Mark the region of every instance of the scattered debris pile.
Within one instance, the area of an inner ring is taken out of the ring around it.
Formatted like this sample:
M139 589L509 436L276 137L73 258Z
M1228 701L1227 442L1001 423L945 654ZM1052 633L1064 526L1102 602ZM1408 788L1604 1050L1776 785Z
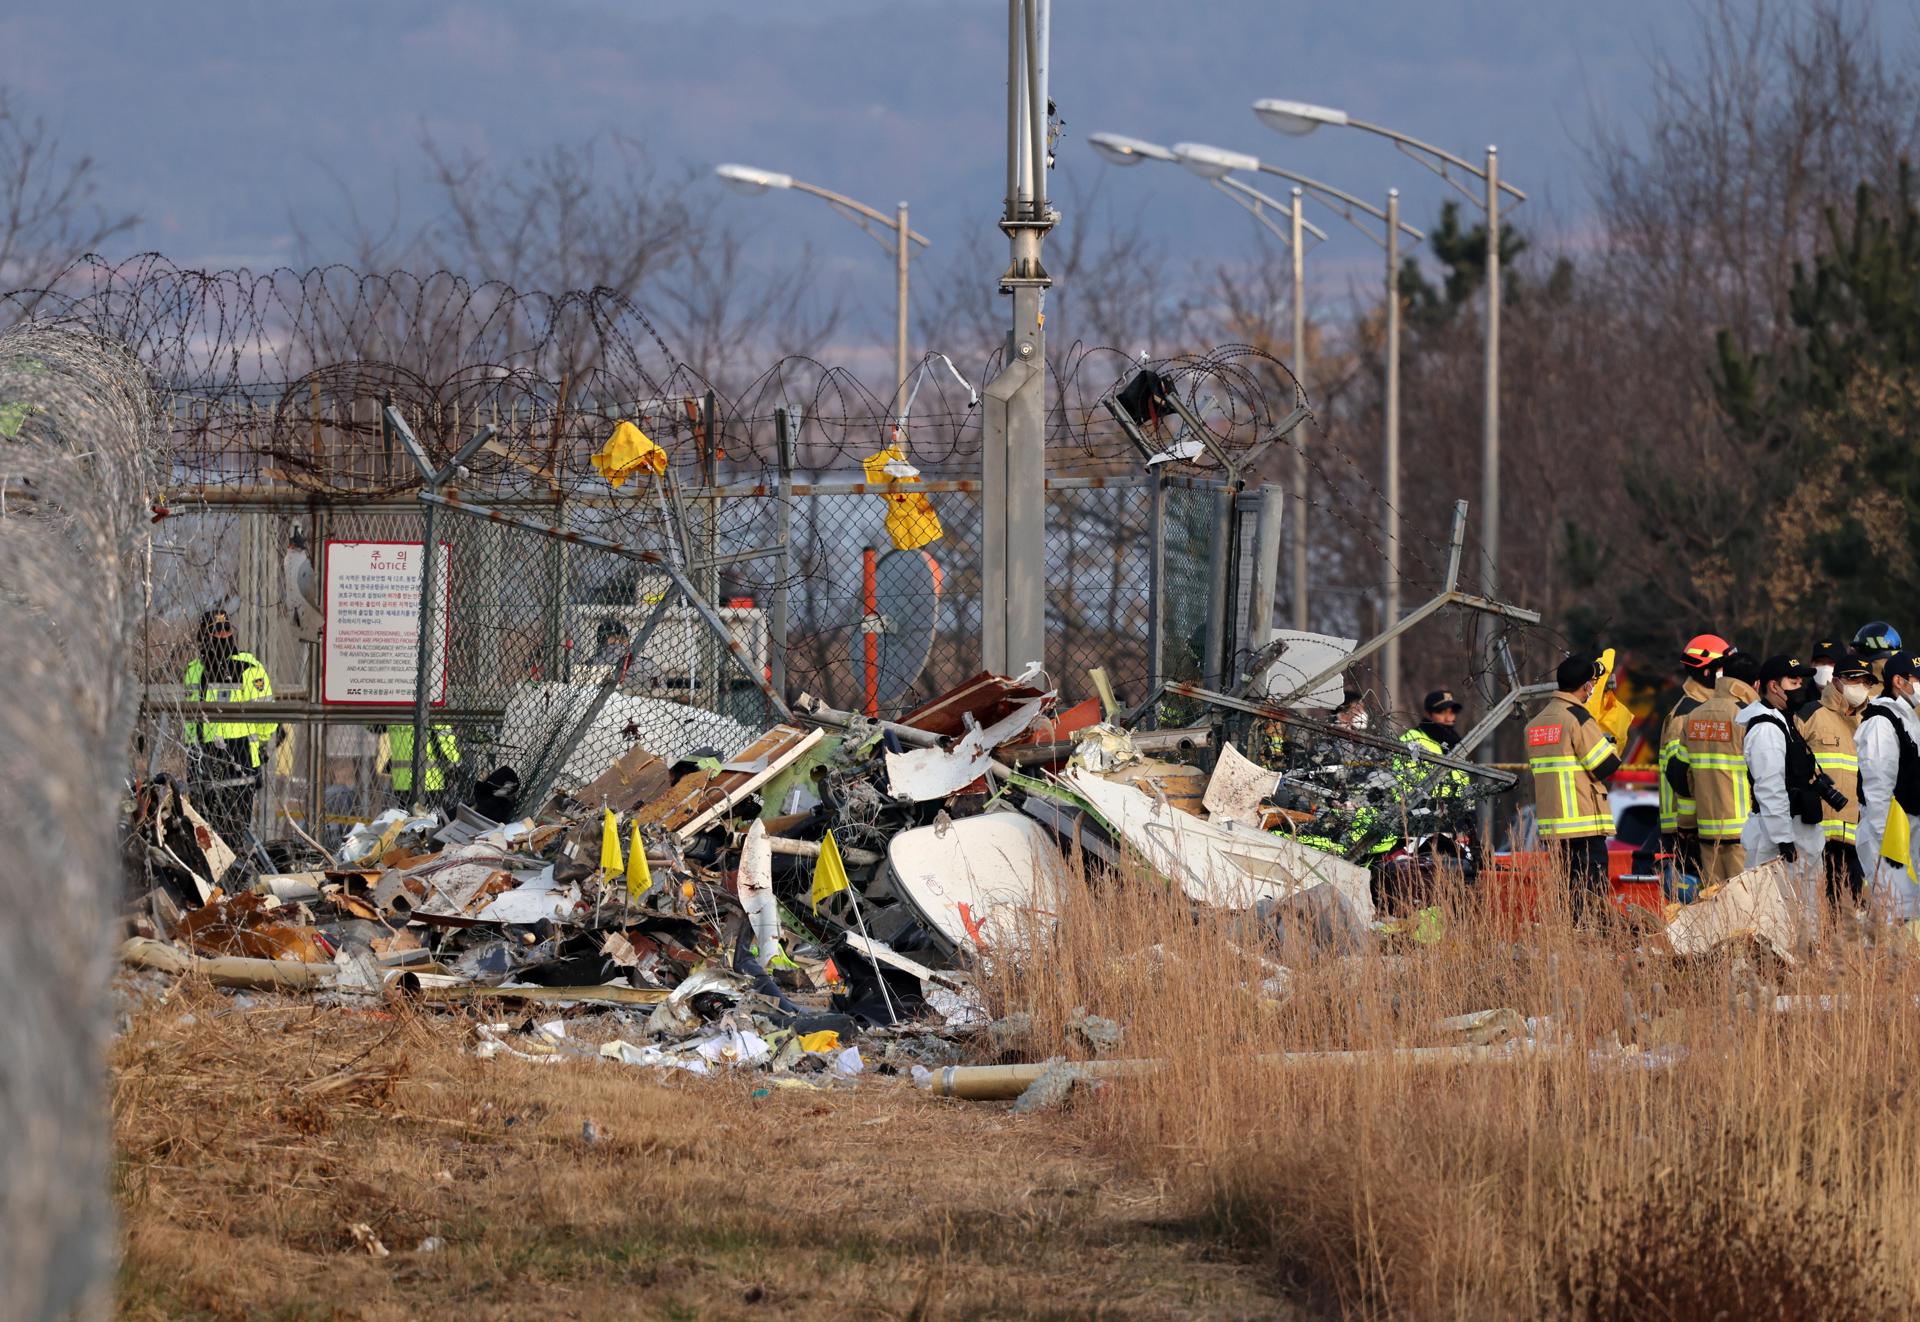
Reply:
M1353 797L1327 793L1333 745L1354 733L1187 685L1208 720L1171 729L1136 729L1098 698L1066 708L1028 676L980 675L892 723L799 701L795 723L742 734L734 749L698 748L671 764L636 743L606 767L586 767L526 816L498 822L467 803L451 817L395 810L357 825L334 852L305 837L238 854L165 776L137 787L126 805L125 857L136 900L123 963L171 973L198 970L217 984L347 997L398 995L476 1010L479 1053L552 1061L590 1057L697 1074L756 1067L791 1086L830 1086L873 1068L927 1080L964 1058L963 1038L993 1024L972 979L982 960L1017 955L1058 913L1057 892L1076 866L1147 869L1198 905L1248 914L1257 926L1344 955L1424 930L1381 862L1378 795L1369 832L1355 833ZM1462 810L1462 764L1399 749L1375 776L1391 786L1399 824ZM1084 1012L1073 1027L1101 1055L1120 1047L1125 1026ZM1690 945L1738 935L1748 923L1692 923ZM537 1007L516 1025L498 1018L512 1004Z

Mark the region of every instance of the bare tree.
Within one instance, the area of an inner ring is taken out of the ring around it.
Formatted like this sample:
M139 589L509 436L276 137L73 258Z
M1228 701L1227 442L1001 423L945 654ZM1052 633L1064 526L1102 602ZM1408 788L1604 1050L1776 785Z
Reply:
M1770 585L1755 571L1764 529L1777 519L1779 496L1802 480L1793 454L1740 445L1718 410L1712 389L1715 334L1724 330L1747 351L1773 352L1792 329L1787 302L1795 266L1805 263L1820 238L1824 205L1844 204L1860 181L1892 178L1899 158L1920 143L1920 82L1887 55L1868 0L1820 0L1794 7L1769 0L1700 0L1695 48L1687 57L1656 59L1654 93L1640 137L1616 125L1596 133L1593 172L1609 245L1593 275L1611 295L1595 333L1608 335L1617 388L1594 395L1590 406L1613 417L1624 445L1619 472L1633 515L1616 555L1635 575L1642 609L1674 636L1698 626L1760 634L1775 615Z
M44 290L70 265L133 227L139 218L131 213L111 214L96 202L97 177L91 156L64 157L61 144L41 118L29 119L15 109L5 89L0 89L0 287L22 290ZM18 316L30 315L39 300L30 296L9 301L11 310Z

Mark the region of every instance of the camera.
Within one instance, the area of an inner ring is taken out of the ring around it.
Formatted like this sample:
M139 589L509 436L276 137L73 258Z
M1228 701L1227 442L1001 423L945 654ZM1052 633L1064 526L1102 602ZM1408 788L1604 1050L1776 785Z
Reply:
M1845 808L1849 801L1845 795L1838 791L1829 774L1822 772L1816 774L1812 781L1812 787L1820 799L1830 808L1837 811Z

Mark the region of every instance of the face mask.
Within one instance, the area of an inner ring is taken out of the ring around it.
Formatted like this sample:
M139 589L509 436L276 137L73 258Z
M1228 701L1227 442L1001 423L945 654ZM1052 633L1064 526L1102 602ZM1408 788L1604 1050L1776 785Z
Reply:
M1361 712L1354 716L1350 724L1350 728L1363 732L1369 728L1369 718L1367 713Z
M1829 684L1833 677L1834 669L1833 665L1823 664L1814 666L1814 681L1816 685L1823 687Z
M1844 701L1851 707L1861 707L1870 699L1871 691L1867 685L1854 683L1841 685L1840 693Z

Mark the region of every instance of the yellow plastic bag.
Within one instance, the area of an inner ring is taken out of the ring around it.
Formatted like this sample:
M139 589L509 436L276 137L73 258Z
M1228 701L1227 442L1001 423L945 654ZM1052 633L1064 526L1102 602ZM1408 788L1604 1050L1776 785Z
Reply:
M1633 717L1631 709L1619 700L1613 684L1616 655L1614 649L1606 648L1600 656L1601 672L1593 692L1585 705L1614 744L1617 756L1624 757Z
M1903 809L1897 804L1891 804L1883 836L1881 854L1885 860L1907 867L1910 862L1910 821Z
M936 511L925 495L914 493L883 495L888 507L885 523L887 533L894 547L901 550L915 549L941 539L944 533ZM862 460L867 482L874 484L891 483L916 483L921 481L900 446L895 444Z
M667 454L631 421L621 420L600 451L590 458L594 468L616 489L630 477L646 468L660 475L666 472L668 461Z

